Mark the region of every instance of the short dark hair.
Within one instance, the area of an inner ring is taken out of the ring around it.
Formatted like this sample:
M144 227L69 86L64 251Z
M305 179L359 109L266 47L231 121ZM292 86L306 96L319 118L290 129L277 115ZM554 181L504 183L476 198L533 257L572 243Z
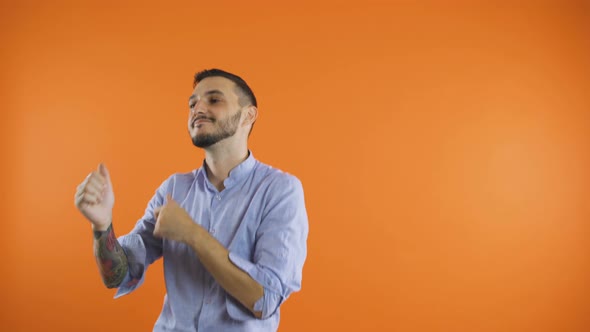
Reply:
M223 77L228 79L235 83L237 87L247 100L251 104L257 108L257 102L253 92L245 81L240 77L234 74L218 69L213 69L209 69L203 70L195 74L193 86L194 87L201 81L206 78L211 77ZM240 97L240 103L243 107L246 104L241 102L244 100Z

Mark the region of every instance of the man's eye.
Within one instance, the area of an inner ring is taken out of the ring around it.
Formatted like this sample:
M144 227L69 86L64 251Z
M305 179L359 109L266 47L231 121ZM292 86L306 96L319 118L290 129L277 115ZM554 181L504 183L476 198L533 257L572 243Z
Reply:
M194 103L190 103L189 106L190 109L193 109L194 108L196 104Z
M208 101L212 104L214 104L220 101L220 100L216 98L212 98Z

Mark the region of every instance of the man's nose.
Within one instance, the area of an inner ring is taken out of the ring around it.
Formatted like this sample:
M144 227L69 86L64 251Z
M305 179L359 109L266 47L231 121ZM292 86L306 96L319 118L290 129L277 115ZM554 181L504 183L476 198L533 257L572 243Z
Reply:
M195 104L191 111L191 113L196 114L201 114L205 113L205 102L204 104L201 100L197 100L196 102L195 100Z

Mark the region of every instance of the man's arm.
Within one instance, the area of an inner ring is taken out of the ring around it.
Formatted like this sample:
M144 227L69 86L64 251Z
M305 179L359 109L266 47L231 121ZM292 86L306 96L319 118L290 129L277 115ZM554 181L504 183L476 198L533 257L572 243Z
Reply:
M94 237L94 254L101 276L106 287L111 288L115 288L120 285L127 273L128 269L128 262L126 254L115 236L112 225L111 223L105 231L95 230L93 231Z
M195 252L204 266L226 292L236 299L253 313L257 318L261 318L263 312L254 310L254 305L264 294L263 287L249 275L231 262L229 258L229 251L203 228L199 225L194 223L186 211L169 196L166 205L155 211L157 222L154 232L155 236L183 242L190 246Z
M119 286L127 273L128 267L128 263L126 255L115 236L112 225L112 213L114 202L114 194L109 172L104 164L101 163L95 171L91 172L77 188L75 196L75 204L82 214L89 220L92 225L94 237L94 253L98 267L104 283L109 288L114 288Z
M261 318L263 312L254 310L255 303L264 295L263 291L263 287L245 272L232 263L229 258L229 251L203 228L200 225L194 224L193 236L188 237L186 242L197 254L201 262L224 290L236 299L253 313L255 317Z

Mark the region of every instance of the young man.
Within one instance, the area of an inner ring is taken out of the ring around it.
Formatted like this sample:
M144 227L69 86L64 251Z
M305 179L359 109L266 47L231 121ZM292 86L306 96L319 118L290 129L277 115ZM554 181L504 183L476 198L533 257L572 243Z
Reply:
M144 215L130 233L117 239L112 226L114 195L108 170L102 163L77 188L75 203L80 211L92 224L96 260L105 285L110 288L118 288L115 298L130 293L143 282L147 266L163 256L167 292L162 310L153 331L275 331L279 323L281 305L291 293L300 290L303 264L305 260L308 223L301 183L297 178L257 161L247 147L248 137L258 115L256 97L243 79L217 68L196 73L193 92L189 99L188 130L194 145L205 150L205 159L201 167L189 173L174 174L162 183L149 203Z

